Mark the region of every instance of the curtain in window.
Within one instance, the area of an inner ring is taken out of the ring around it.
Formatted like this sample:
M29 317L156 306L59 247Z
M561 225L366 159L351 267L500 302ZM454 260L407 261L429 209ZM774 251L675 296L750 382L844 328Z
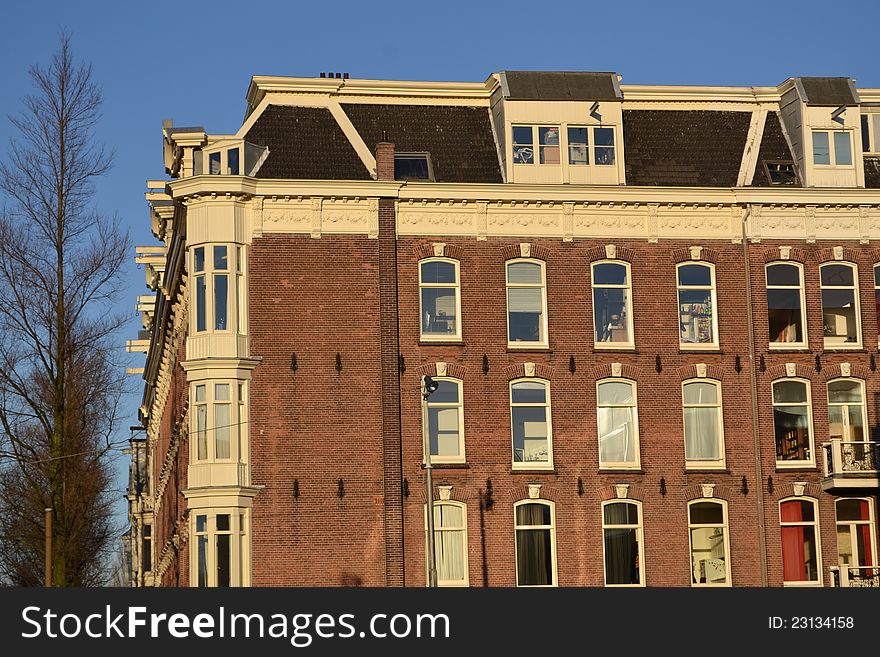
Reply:
M702 460L713 461L720 460L717 425L717 409L712 407L684 408L686 455L687 460Z
M463 527L464 523L462 508L447 504L435 506L435 553L438 581L465 581L465 554L466 547L464 542L465 534ZM450 529L459 527L463 529Z
M617 463L629 462L634 460L634 433L633 408L610 407L598 409L600 462Z
M552 546L551 529L518 529L516 529L518 585L553 585L552 562ZM542 504L527 504L516 507L516 520L518 527L540 525L549 525L551 521L550 507Z
M782 540L784 581L806 581L810 579L807 574L806 538L804 526L794 526L792 527L782 527ZM781 504L781 522L800 522L804 520L802 503L797 501Z
M606 584L639 584L638 544L635 529L616 528L604 530Z

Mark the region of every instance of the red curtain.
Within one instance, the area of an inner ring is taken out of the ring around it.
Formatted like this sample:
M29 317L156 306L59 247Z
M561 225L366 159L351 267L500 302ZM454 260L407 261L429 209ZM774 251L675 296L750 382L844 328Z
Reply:
M804 532L804 527L782 527L782 544L784 577L784 581L803 581L807 580L805 555ZM799 522L803 520L802 509L802 503L798 501L794 501L781 504L781 522Z

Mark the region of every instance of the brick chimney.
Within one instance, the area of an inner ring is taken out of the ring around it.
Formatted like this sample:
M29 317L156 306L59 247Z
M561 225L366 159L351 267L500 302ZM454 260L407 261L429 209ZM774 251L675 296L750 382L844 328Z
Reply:
M395 145L386 141L378 143L376 147L376 168L378 180L395 180L394 167Z

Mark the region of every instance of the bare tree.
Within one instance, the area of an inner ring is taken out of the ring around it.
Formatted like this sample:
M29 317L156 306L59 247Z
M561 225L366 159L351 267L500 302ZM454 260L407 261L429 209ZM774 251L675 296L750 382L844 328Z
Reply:
M12 584L29 585L43 583L43 509L54 508L52 565L54 586L94 585L103 582L109 541L116 536L108 496L113 477L110 467L124 384L116 333L126 319L115 310L129 241L116 220L94 212L95 180L110 169L113 155L96 141L95 130L102 102L101 91L93 81L90 66L75 63L69 37L62 34L59 47L48 67L32 66L33 93L23 99L22 114L10 119L19 133L9 143L8 155L0 164L0 187L6 198L0 221L0 511L0 574Z

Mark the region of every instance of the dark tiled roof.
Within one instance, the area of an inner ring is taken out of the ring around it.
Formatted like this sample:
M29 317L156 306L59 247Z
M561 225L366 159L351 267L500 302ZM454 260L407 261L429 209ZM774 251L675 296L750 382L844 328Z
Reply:
M489 119L489 108L480 107L351 104L341 105L371 152L383 139L383 132L387 134L387 141L394 143L396 152L429 152L436 181L454 182L501 183L502 179L496 147Z
M623 117L625 146L626 184L640 186L709 186L730 187L736 184L751 118L751 112L662 110L624 110Z
M806 94L805 101L807 105L816 106L828 106L837 107L843 105L859 105L859 99L849 78L841 77L800 77L800 81Z
M793 158L781 126L778 112L768 112L761 141L755 170L751 185L764 187L771 186L766 173L764 162L785 161L793 162Z
M880 158L876 157L864 157L865 183L865 188L880 188Z
M619 88L616 84L616 73L580 72L504 71L502 75L506 83L507 99L570 100L577 101L618 100L622 98Z
M273 105L266 108L245 136L245 140L269 148L269 155L257 174L261 178L318 179L357 180L372 178L329 110L322 108L311 108Z

